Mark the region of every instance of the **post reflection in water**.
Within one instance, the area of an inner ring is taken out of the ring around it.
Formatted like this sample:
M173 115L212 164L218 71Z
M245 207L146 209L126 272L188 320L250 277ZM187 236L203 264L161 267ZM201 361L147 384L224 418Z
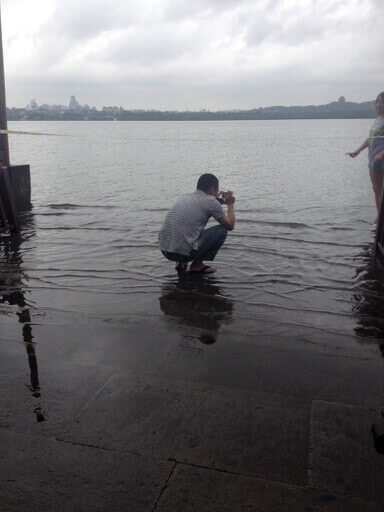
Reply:
M233 303L228 298L223 296L222 288L217 285L213 277L208 277L201 275L191 275L188 273L180 274L177 281L165 284L162 289L162 295L159 300L161 309L165 314L178 318L180 324L186 326L193 327L199 329L201 333L197 337L201 342L208 345L216 342L218 332L222 323L231 321L233 309Z
M18 310L16 313L21 324L22 341L25 347L27 354L30 373L30 388L33 398L37 401L34 410L37 422L45 421L45 417L42 406L40 402L41 395L35 346L33 340L31 315L29 306L25 296L23 281L26 277L25 273L22 268L22 254L21 250L22 244L34 234L33 216L27 211L22 218L21 231L22 232L0 238L0 303L7 304L11 306L17 306Z
M355 333L360 337L375 340L382 340L379 345L384 357L384 265L374 257L374 244L369 244L363 248L363 250L359 257L361 264L356 270L356 281L355 292L353 295L353 306L352 310L357 319L358 326L355 329Z

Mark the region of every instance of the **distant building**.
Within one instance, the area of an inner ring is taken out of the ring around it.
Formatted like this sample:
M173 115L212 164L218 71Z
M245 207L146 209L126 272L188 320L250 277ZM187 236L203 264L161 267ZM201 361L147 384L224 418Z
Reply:
M70 98L69 106L69 110L78 111L82 110L80 105L77 101L75 96L73 94Z
M66 106L54 104L52 105L44 103L39 108L40 110L44 110L56 112L64 112L68 109L67 108Z
M63 105L54 104L50 106L50 110L58 112L65 112L67 109L67 107Z
M39 107L36 101L34 100L36 99L32 99L26 107L27 110L37 110Z
M103 106L102 108L102 112L109 114L118 114L123 110L122 107L112 106Z

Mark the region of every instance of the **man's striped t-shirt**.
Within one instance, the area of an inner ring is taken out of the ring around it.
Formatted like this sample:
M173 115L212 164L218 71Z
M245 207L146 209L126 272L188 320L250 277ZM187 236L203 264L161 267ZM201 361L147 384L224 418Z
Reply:
M225 215L222 205L217 201L215 197L197 189L195 192L186 194L180 197L168 213L159 234L159 245L161 251L175 253L183 255L189 255L192 249L198 249L199 243L199 237L211 216L218 220L224 217Z

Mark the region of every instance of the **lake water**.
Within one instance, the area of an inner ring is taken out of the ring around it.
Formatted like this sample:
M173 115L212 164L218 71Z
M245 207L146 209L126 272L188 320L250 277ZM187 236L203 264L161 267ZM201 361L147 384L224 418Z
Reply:
M5 294L0 305L0 320L3 324L17 322L18 307L28 306L32 321L38 324L53 323L59 318L75 327L77 323L90 322L121 326L139 317L153 323L166 320L174 331L184 325L200 331L204 342L216 341L221 332L288 333L314 341L336 334L346 344L373 342L383 337L382 300L383 281L372 257L375 211L365 154L353 160L344 155L354 149L366 138L372 120L293 120L288 121L210 122L12 122L8 128L68 135L64 137L14 135L9 137L12 164L31 164L33 209L26 216L22 236L16 243L2 236L0 258L0 286ZM157 249L157 234L168 209L179 195L194 190L199 175L206 172L215 173L220 178L220 189L232 189L236 198L236 226L216 260L217 272L214 276L178 278L171 263L164 259ZM23 300L9 300L11 291L22 292Z

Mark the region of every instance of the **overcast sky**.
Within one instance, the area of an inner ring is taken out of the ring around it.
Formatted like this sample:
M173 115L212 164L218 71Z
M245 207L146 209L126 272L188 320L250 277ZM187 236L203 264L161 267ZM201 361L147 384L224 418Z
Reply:
M74 94L80 103L100 107L104 105L121 105L126 108L144 108L190 110L204 108L213 110L278 105L319 104L336 100L343 94L349 101L363 101L374 98L384 87L384 0L1 0L3 40L8 106L25 106L33 97L38 102L68 104L70 95Z

